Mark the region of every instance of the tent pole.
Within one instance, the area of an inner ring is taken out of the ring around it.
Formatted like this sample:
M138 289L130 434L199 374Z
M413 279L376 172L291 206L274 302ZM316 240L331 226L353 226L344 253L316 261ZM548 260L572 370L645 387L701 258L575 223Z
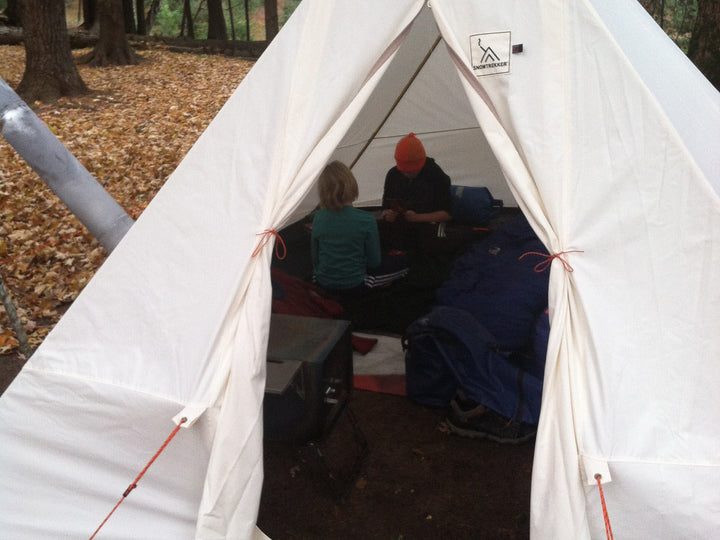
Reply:
M133 224L133 220L105 189L70 152L19 96L0 77L0 133L7 141L109 253L113 250Z
M441 40L443 36L439 35L438 36L408 82L403 89L379 125L369 138L360 151L351 163L349 167L352 171L352 169L382 128L402 99L427 62Z

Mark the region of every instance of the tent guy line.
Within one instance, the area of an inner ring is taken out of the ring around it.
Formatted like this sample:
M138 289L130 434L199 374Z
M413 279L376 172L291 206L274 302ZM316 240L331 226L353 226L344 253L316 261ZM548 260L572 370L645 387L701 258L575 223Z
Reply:
M137 486L138 483L151 466L181 429L182 425L187 422L187 418L183 417L175 427L154 455L134 480L123 493L121 497L109 513L91 536L89 540L93 540L120 505Z
M594 477L597 482L601 501L606 532L607 540L613 540L614 537L612 531L611 523L605 500L605 499L602 487L602 476L600 473L596 473Z

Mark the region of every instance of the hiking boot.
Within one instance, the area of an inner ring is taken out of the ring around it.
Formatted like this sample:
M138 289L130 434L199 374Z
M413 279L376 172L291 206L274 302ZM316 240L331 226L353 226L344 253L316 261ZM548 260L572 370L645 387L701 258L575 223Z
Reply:
M451 408L451 414L455 417L465 422L469 419L485 412L485 407L472 400L466 396L462 389L458 389L450 404Z
M456 412L457 405L454 399L446 422L450 430L458 435L473 438L481 438L504 444L519 444L530 440L536 435L536 425L510 420L487 408L480 406L475 407L472 411L462 411Z

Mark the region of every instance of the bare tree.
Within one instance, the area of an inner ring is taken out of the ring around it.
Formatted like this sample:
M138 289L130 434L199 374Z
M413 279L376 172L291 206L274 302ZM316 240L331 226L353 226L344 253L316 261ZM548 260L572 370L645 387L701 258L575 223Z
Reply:
M139 58L131 47L126 35L122 0L99 0L99 14L100 26L98 42L93 50L77 61L95 66L118 65L130 65L139 63Z
M716 88L720 89L720 3L716 0L697 0L698 11L688 50L688 56L705 75Z
M62 96L75 95L87 93L88 89L78 72L72 56L66 22L64 0L21 0L21 18L23 26L26 60L25 73L16 91L27 101L32 102L38 100L43 101L54 100Z
M82 0L83 21L82 28L89 31L95 28L98 22L98 16L97 18L98 8L98 0Z
M184 0L183 13L181 25L180 35L182 38L185 34L185 29L187 26L187 36L191 39L195 39L193 19L192 15L191 10L190 0Z
M244 9L246 25L246 40L250 42L251 34L249 6L249 0L244 0Z
M269 42L279 33L279 26L277 8L277 0L264 0L266 39Z
M136 33L135 13L134 12L133 0L122 0L122 5L124 21L124 25L126 34L132 34Z
M222 0L208 0L207 4L208 10L208 30L207 39L224 40L228 38L226 25L222 5Z
M144 0L136 0L135 7L136 14L137 18L137 33L140 35L147 35L148 31L146 24L145 10L144 5Z
M234 41L236 38L235 28L234 21L234 16L232 6L232 0L228 0L228 14L230 23L232 40Z
M152 0L150 7L147 13L146 20L146 26L149 31L153 26L158 13L160 8L161 0Z

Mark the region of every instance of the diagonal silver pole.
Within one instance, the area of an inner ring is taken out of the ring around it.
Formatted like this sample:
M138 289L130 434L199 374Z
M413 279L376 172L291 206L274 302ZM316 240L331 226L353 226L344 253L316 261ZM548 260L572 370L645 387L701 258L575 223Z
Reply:
M109 253L113 250L135 222L101 185L54 135L18 95L0 77L0 133ZM19 343L20 352L28 359L32 351L12 300L0 276L0 297Z
M19 96L0 77L0 133L109 253L113 250L133 224L133 220L117 202L107 193L103 187L53 134Z

